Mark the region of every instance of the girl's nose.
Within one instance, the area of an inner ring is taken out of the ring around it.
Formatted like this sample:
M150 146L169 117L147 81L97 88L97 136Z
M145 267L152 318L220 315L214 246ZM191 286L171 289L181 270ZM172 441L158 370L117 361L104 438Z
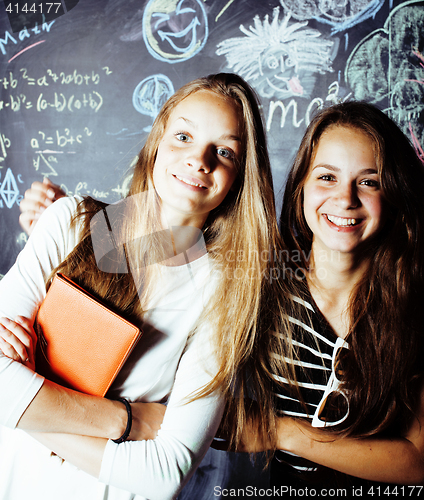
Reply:
M203 171L206 173L210 173L212 166L212 161L210 149L207 147L198 147L191 150L187 156L186 160L186 164L192 168Z
M345 184L341 184L338 189L335 195L335 203L341 208L346 210L347 209L357 208L360 202L357 193L356 185L351 183L347 183Z

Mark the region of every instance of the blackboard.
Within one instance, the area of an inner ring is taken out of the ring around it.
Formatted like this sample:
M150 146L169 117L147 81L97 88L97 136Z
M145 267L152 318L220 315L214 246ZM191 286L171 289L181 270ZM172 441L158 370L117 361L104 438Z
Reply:
M120 198L128 182L128 169L143 143L161 103L175 90L197 76L223 71L234 71L245 77L260 94L267 128L277 201L280 201L286 173L311 113L318 105L352 97L371 101L394 117L414 142L419 153L423 154L424 38L424 2L387 0L306 1L288 0L70 0L59 2L12 2L3 0L0 7L0 276L9 269L26 239L18 223L19 203L30 184L47 176L70 193L88 193L107 202ZM44 11L36 18L9 19L12 11L44 5Z
M276 195L279 205L287 171L312 112L317 106L353 97L373 102L395 119L413 142L419 155L424 158L424 1L373 0L164 0L69 0L58 2L4 1L0 2L0 277L9 269L27 239L18 224L19 202L32 182L47 176L70 194L85 193L106 201L116 201L126 189L130 165L141 148L161 104L177 88L196 77L221 71L236 72L248 80L260 95L267 128ZM213 485L237 486L244 484L264 486L267 480L249 470L249 460L241 455L228 456L211 451L181 498L214 498ZM7 11L26 8L27 17ZM50 12L34 12L41 5Z

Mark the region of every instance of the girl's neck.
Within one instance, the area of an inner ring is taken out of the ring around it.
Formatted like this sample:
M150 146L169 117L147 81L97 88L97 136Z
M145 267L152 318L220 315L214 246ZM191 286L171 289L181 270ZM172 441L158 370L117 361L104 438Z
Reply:
M161 213L161 225L164 230L169 230L172 245L169 249L169 258L162 263L167 266L180 266L196 260L206 253L206 247L202 230L205 221L205 217L195 217L188 215L167 211L162 208Z
M161 225L163 229L170 229L173 227L177 227L190 226L202 230L203 227L209 214L208 213L204 214L195 214L180 212L175 209L171 209L163 204L160 207L160 219Z
M184 231L173 231L171 228L171 235L173 247L173 255L168 259L162 262L163 265L172 267L185 265L198 259L207 253L206 246L203 235L197 236L191 234ZM185 235L182 233L186 233L186 238ZM180 227L175 229L181 229Z
M311 254L309 268L307 276L308 284L311 294L320 310L330 324L337 335L344 338L348 334L350 321L349 312L349 305L353 290L362 278L368 267L369 260L364 258L360 259L351 254L326 249L313 244Z

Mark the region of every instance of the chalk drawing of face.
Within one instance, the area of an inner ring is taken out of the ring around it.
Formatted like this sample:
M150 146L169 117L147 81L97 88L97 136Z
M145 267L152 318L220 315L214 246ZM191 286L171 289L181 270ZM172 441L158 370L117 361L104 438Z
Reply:
M333 33L345 30L369 18L373 17L384 4L385 0L311 0L299 2L299 0L280 0L281 5L287 10L291 12L293 19L302 20L315 19L323 23L328 24L334 27Z
M288 46L286 47L282 46L281 48L276 47L272 47L264 51L262 55L258 59L260 75L259 81L254 84L263 97L271 97L275 96L280 98L289 97L294 95L303 96L305 93L305 97L312 91L315 81L315 79L310 72L301 67L298 54Z
M206 12L201 0L150 0L144 10L142 26L144 41L149 52L155 59L170 63L175 63L187 60L197 54L205 45L208 35L208 24Z
M306 28L308 22L296 23L290 23L290 13L286 14L283 20L279 21L279 7L273 9L273 17L271 24L267 15L262 23L257 15L254 19L254 27L250 26L248 30L241 25L240 30L247 36L228 39L218 44L217 55L225 55L228 67L238 73L251 83L262 97L283 99L295 96L307 98L311 96L315 83L317 73L322 74L333 71L331 65L338 48L338 39L325 40L318 30Z
M174 92L174 88L172 82L167 76L161 74L157 74L148 77L141 81L136 87L133 93L132 101L135 109L142 114L149 116L154 120L159 112L163 105ZM150 125L143 130L148 132L152 129Z
M387 110L388 114L394 119L414 144L419 155L424 161L424 56L418 48L423 47L424 39L424 0L406 2L392 10L383 27L371 33L355 47L346 63L345 74L345 80L352 90L356 100L367 100Z

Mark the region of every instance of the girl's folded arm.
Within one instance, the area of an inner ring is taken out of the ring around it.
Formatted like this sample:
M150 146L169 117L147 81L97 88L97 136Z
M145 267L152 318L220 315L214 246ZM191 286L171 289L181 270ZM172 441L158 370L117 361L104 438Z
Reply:
M424 391L422 391L420 406L405 435L393 439L377 437L361 438L350 437L338 438L330 433L314 428L307 422L284 417L278 418L278 447L319 464L347 474L368 480L391 483L415 485L424 484Z
M378 437L363 438L347 437L338 437L334 434L311 426L306 420L283 417L277 417L277 448L295 454L313 462L346 474L373 481L402 484L418 485L424 483L424 390L421 395L421 404L405 435L390 439ZM272 450L271 441L264 441L258 430L258 422L253 418L246 423L237 451L253 453Z
M182 488L204 456L217 431L223 412L224 402L220 393L192 400L192 396L210 380L212 375L206 369L197 349L190 347L181 359L173 389L167 406L164 419L155 439L132 441L116 444L109 440L60 434L33 434L34 437L62 458L107 484L124 489L151 499L173 498Z
M126 426L126 410L122 403L85 395L64 388L47 381L28 367L0 353L0 424L13 428L18 427L25 430L53 432L64 432L111 438L119 438ZM45 282L52 268L56 267L75 246L78 234L78 227L70 231L69 226L77 205L78 200L67 198L57 202L44 212L26 245L18 257L16 263L0 282L0 317L16 318L17 314L29 318L23 326L10 321L1 323L13 331L26 329L32 331L32 324L39 305L46 294Z

